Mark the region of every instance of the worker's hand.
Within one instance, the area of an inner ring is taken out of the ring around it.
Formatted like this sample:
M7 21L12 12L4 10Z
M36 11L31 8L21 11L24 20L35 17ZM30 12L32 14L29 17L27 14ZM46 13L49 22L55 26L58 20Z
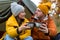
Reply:
M27 23L25 23L18 28L20 32L21 31L26 29L30 29L31 28L27 26Z
M42 24L39 29L41 31L45 33L48 33L48 29L46 24Z

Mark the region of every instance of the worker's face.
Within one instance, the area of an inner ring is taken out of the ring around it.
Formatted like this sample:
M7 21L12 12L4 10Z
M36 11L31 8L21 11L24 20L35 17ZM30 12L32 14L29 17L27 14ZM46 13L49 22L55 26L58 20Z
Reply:
M20 12L18 16L20 19L24 19L26 14L23 10L22 12Z
M38 7L36 11L35 10L35 14L37 17L41 17L45 15L43 13Z

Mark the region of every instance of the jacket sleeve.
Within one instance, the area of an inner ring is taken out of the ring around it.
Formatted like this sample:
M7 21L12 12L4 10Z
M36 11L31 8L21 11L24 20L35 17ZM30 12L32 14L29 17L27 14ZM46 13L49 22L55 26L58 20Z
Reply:
M21 40L22 39L23 39L31 35L31 30L27 30L26 29L25 34L19 36Z
M6 31L8 35L12 37L16 37L18 35L17 31L17 28L15 28L11 25L8 25L7 23Z
M23 39L31 35L31 29L26 29L25 32L25 34L19 36L21 40L22 39ZM29 20L25 18L25 22L23 23L29 22Z
M48 25L49 33L50 36L55 36L57 33L57 29L55 24L52 18L49 17Z
M16 21L15 23L12 17L12 20L11 18L7 20L6 23L6 31L9 36L14 37L18 36L17 29ZM16 26L16 27L15 28L15 26Z

